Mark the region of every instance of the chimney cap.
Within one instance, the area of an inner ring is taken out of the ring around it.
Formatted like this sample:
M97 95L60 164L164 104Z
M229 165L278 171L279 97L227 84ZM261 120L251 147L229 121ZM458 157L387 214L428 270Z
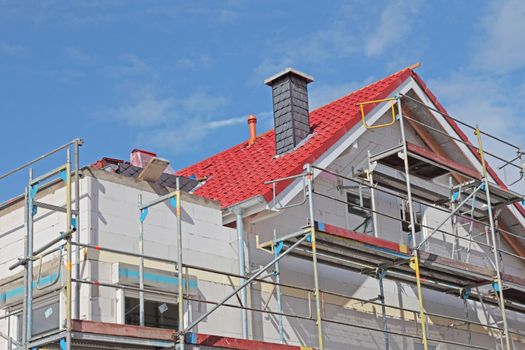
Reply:
M306 84L314 81L313 77L307 74L297 70L291 67L288 67L283 70L268 78L264 81L265 84L271 86L273 82L274 81L282 76L286 75L287 74L293 74L298 76L306 80Z

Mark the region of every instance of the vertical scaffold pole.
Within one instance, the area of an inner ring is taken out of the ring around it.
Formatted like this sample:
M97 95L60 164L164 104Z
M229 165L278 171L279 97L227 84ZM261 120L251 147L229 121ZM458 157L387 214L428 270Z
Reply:
M382 313L383 321L383 330L384 336L385 350L389 350L390 349L389 344L389 339L387 319L386 309L386 305L384 289L384 277L387 273L387 271L385 270L379 270L377 276L379 281L380 297Z
M409 209L409 215L412 240L412 247L415 248L418 246L415 228L415 219L412 198L410 176L407 149L407 143L402 109L401 98L397 98L397 103L400 126L401 138L403 149L403 156L407 193L407 197ZM414 268L416 275L420 313L422 333L422 342L425 350L428 350L428 342L426 332L426 319L424 311L424 307L422 294L419 270L419 258L417 249L414 249L413 254Z
M493 215L491 202L489 182L484 155L481 133L478 126L476 124L475 132L478 142L478 151L482 167L483 180L485 185L487 208L489 218L489 222L493 247L492 248L494 256L494 261L496 273L496 287L498 295L498 302L503 323L503 329L505 341L505 348L508 350L512 350L505 309L505 304L503 290L503 285L501 276L498 247L497 245L496 232Z
M377 213L375 197L375 189L373 179L373 172L372 165L370 161L370 158L371 154L369 149L368 151L368 177L370 192L372 215L373 231L374 237L378 237L378 226Z
M141 255L139 261L139 289L140 287L139 296L139 326L145 326L144 305L145 301L144 300L144 257L143 259L144 251L144 224L143 224L148 208L144 208L140 210L139 217L139 254ZM138 194L138 205L140 209L142 205L142 194Z
M278 325L279 339L281 344L284 344L283 320L283 312L281 296L280 281L280 268L279 263L280 262L276 261L275 266L275 280L276 284L275 289L276 294L277 308L279 313L278 318ZM274 259L276 259L280 252L274 246ZM276 231L275 228L273 234L274 242L277 240Z
M317 254L316 243L316 234L314 214L313 203L313 171L310 164L305 164L308 193L309 214L310 224L312 256L314 280L314 288L316 311L316 320L319 350L324 350L322 327L322 318L318 274Z
M67 258L66 269L67 273L66 278L66 350L72 350L71 338L72 324L72 253L71 236L68 236L66 243L66 260ZM67 148L67 160L65 169L66 179L66 232L70 231L72 227L72 223L71 178L71 149Z
M27 315L27 295L24 293L27 293L28 273L28 268L27 263L24 267L24 292L23 301L22 324L22 343L25 349L26 347L26 337ZM28 224L29 220L28 215L28 194L29 192L26 186L24 196L25 200L24 205L24 224L25 228L24 243L24 256L28 257Z
M237 243L238 245L238 259L240 280L240 284L244 284L246 272L245 263L244 236L243 209L239 206L232 209L236 216ZM241 313L242 335L243 339L248 339L248 323L247 302L247 296L246 289L242 289L240 292L241 309Z
M178 282L178 311L179 319L178 323L179 333L179 349L184 350L185 344L185 335L181 331L185 329L184 316L184 310L183 287L183 262L182 235L181 200L180 181L180 177L176 177L176 205L177 227L177 237L178 241L177 246L178 260L177 258Z
M80 171L79 148L83 142L79 139L74 140L74 155L75 161L74 165L75 181L75 208L76 212L75 219L76 233L75 241L80 244L80 224L79 220L80 214L80 178L79 169ZM75 287L75 300L76 298L74 318L80 319L80 292L81 284L76 282ZM80 251L79 247L76 247L75 262L75 279L81 279L80 272Z
M33 299L33 260L29 259L26 263L27 277L27 281L25 293L25 324L23 328L25 329L25 341L24 343L28 350L32 335L32 321ZM31 167L29 170L29 183L27 189L27 243L26 257L31 257L34 249L33 245L34 237L34 230L33 226L34 220L34 197L37 193L33 189L32 181L33 177L33 171Z

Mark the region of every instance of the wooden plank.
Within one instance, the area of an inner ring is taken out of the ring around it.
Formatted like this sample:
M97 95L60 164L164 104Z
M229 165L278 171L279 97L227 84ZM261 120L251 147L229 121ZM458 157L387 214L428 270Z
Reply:
M168 166L170 164L168 160L163 159L154 157L142 170L138 177L139 180L149 181L154 182L158 180Z
M167 341L174 341L175 337L175 331L173 330L111 323L83 320L72 320L72 330L75 332L121 337L149 339ZM187 344L239 350L314 350L314 348L279 344L253 340L249 340L190 332L186 334L185 341Z
M316 222L316 229L323 232L336 236L360 242L366 244L373 245L373 246L390 250L400 253L406 253L407 251L401 245L388 240L378 238L364 234L349 230L339 227L327 224Z
M456 172L471 178L477 179L481 179L481 174L475 170L461 164L455 162L439 154L435 153L420 146L407 142L407 149L409 153L413 153L417 155L427 159L448 169L454 170Z
M72 329L76 332L89 333L112 336L119 336L135 338L139 338L172 341L174 340L174 330L138 326L112 323L100 322L84 320L72 320Z

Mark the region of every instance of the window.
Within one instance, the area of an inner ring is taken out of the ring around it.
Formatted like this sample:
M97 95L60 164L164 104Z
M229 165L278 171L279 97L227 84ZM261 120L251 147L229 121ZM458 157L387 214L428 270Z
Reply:
M60 311L59 300L50 304L33 308L32 317L32 323L31 332L32 336L35 336L50 332L51 331L59 329L60 323ZM22 314L18 314L17 317L17 340L20 341L22 340L22 331L23 327Z
M363 194L361 196L357 193L347 192L348 213L365 217L370 215L371 213L364 208L371 209L371 201L370 197Z
M400 206L400 216L402 220L402 231L407 232L411 232L410 223L410 218L408 202L403 200ZM422 204L413 202L414 208L415 228L415 232L417 233L421 232L422 213L423 211Z
M145 326L149 327L173 329L176 330L178 326L178 309L177 304L166 303L161 301L144 300L144 320ZM139 299L135 298L127 297L125 299L125 324L136 325L140 325L139 304Z

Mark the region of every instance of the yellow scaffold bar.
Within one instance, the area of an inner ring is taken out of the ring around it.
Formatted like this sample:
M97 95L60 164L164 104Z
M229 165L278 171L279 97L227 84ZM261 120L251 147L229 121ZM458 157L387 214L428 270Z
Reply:
M420 274L419 266L418 253L416 249L411 257L409 262L410 266L415 272L417 284L417 288L419 304L420 316L421 321L422 337L422 341L424 348L424 350L428 350L428 343L426 331L426 316L424 310L423 299L422 294Z
M356 104L360 106L361 115L363 124L366 129L372 129L384 127L393 125L394 124L396 120L395 113L395 107L394 109L396 99L398 98L392 97L393 98L388 98L384 99L374 100L363 102ZM390 121L386 123L375 125L368 125L366 122L365 118L364 107L363 106L371 104L381 103L383 102L387 102L390 101L391 103L391 121Z

